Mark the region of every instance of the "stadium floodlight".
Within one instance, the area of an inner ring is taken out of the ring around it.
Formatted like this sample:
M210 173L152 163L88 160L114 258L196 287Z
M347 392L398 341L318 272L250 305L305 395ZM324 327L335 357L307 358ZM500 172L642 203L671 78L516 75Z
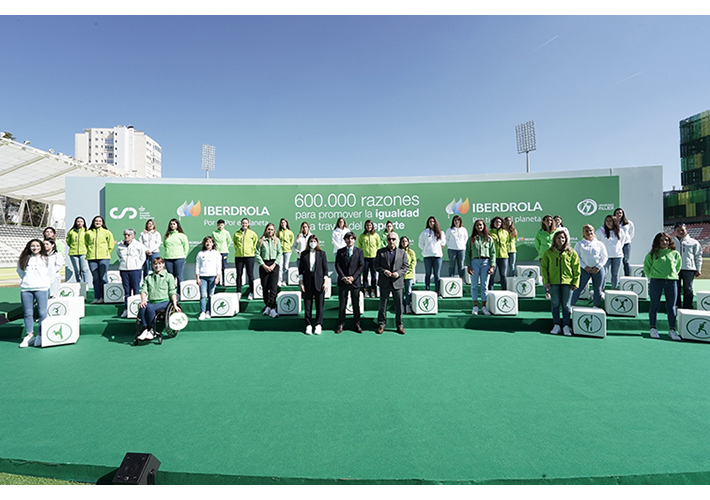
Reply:
M206 178L210 179L209 178L209 172L214 171L215 167L215 146L206 144L202 144L202 162L201 169L206 171Z
M534 121L523 123L515 126L516 132L516 138L518 154L526 153L527 173L530 173L530 169L529 152L536 150L536 143Z

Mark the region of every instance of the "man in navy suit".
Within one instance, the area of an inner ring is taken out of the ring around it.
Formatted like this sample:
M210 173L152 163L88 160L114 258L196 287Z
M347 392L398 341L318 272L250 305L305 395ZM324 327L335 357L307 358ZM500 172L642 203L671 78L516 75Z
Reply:
M402 318L402 299L404 284L404 276L409 268L408 258L404 250L397 247L399 237L396 232L391 232L386 235L387 246L378 250L375 260L375 268L379 276L380 296L380 301L378 313L378 325L377 334L383 333L386 323L386 312L389 295L392 294L394 300L396 332L401 335L405 334Z
M347 232L344 236L345 247L339 249L336 255L335 268L338 278L339 313L338 324L334 333L341 333L344 327L347 302L349 296L352 303L353 315L355 323L355 330L358 334L363 332L360 323L360 313L359 296L361 285L361 274L364 267L364 260L363 251L355 246L355 235L351 232Z

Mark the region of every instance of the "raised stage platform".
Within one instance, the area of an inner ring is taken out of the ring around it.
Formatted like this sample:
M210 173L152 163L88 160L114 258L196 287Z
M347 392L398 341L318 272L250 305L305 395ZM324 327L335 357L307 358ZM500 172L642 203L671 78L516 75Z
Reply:
M109 482L126 452L153 453L162 463L156 482L164 484L410 484L433 483L474 484L647 484L710 483L710 436L705 427L710 410L710 386L704 382L710 366L710 344L669 341L664 313L659 316L660 341L649 338L646 300L637 318L609 318L607 339L552 336L549 304L539 292L536 299L520 299L521 313L515 317L470 316L471 299L440 299L438 316L405 316L406 336L395 335L392 320L383 335L374 334L377 299L366 299L365 333L333 333L338 298L328 299L323 335L303 336L303 316L271 319L261 315L262 301L241 301L242 312L233 318L197 321L198 302L181 304L192 319L186 330L159 345L132 346L135 320L118 319L122 306L87 305L79 343L70 346L18 349L22 328L21 318L0 326L0 357L5 375L0 382L1 471L91 482ZM18 289L1 289L0 304L12 317L19 303Z

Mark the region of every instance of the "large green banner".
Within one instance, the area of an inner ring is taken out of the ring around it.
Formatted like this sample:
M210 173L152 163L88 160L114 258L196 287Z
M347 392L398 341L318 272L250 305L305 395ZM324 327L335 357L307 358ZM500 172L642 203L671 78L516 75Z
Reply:
M123 228L132 227L140 234L147 219L154 219L159 232L164 233L170 219L177 218L194 248L190 255L193 261L202 238L216 229L217 220L224 219L230 234L239 229L241 218L248 217L252 229L260 236L268 223L278 224L281 218L287 219L295 235L304 220L320 239L322 248L332 255L331 233L338 217L343 217L351 230L357 234L362 233L365 220L371 219L381 234L386 221L392 221L399 236L408 236L418 254L417 241L430 215L437 218L443 230L450 227L453 215L460 215L469 234L475 220L482 219L488 224L494 216L512 217L518 233L518 261L531 260L536 256L533 242L544 215L560 215L570 232L573 245L581 236L581 227L588 222L598 228L619 203L619 176L501 181L439 182L370 184L306 184L302 185L208 184L160 184L108 183L105 188L106 219L108 226L119 239Z

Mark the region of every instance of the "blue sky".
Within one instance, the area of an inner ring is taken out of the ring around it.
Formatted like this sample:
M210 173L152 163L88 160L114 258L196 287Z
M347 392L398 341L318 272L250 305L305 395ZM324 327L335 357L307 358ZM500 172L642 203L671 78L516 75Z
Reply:
M710 39L710 18L698 16L215 16L132 17L128 16L5 16L0 16L0 47L4 47L0 86L4 98L0 114L0 128L37 147L74 155L74 134L86 128L131 125L153 137L163 148L163 177L205 177L200 168L202 143L216 146L216 169L212 178L319 177L505 173L525 171L525 155L516 154L515 124L535 120L538 150L531 153L531 169L536 172L663 164L665 189L680 187L679 120L710 108L708 50Z

